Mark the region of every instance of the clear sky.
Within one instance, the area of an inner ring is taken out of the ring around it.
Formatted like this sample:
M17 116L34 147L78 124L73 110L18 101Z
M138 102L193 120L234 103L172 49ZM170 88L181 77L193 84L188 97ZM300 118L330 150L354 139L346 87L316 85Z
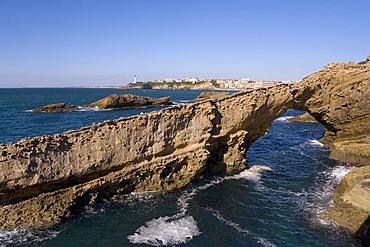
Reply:
M122 85L132 81L135 74L139 80L192 77L207 78L245 78L271 80L297 80L321 69L325 64L333 62L362 61L370 54L370 0L364 0L217 0L0 0L0 87L60 87L92 85Z

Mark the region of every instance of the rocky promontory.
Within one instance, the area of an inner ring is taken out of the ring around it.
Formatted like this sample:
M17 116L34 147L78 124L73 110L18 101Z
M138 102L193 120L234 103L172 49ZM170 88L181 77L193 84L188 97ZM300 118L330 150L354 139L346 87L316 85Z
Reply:
M4 228L46 226L75 213L84 206L116 193L129 193L135 191L169 190L182 187L205 174L220 174L242 171L245 167L245 154L249 147L259 136L264 136L272 121L283 114L293 104L289 87L282 86L269 89L263 89L235 94L217 101L208 101L187 105L179 105L158 111L101 123L77 130L54 135L29 138L5 145L0 145L0 205L0 225Z
M333 197L335 204L323 216L328 220L332 220L363 241L366 246L370 245L370 238L368 229L370 229L370 189L369 185L370 173L370 101L370 62L369 59L358 64L353 62L329 64L322 70L303 79L301 83L293 87L294 103L294 108L306 111L325 127L324 137L320 140L332 149L329 157L361 167L356 167L343 178L340 184L336 189Z
M172 105L172 103L170 99L170 97L154 98L141 96L130 94L124 94L120 95L116 94L113 94L109 96L95 102L85 105L84 107L104 109L120 108L135 107L151 106L168 105Z
M54 104L49 104L39 108L33 109L33 112L64 112L79 111L80 109L76 106L66 106L65 103L56 103Z
M327 218L333 220L365 241L368 236L370 204L368 198L370 171L370 110L369 106L370 92L370 62L359 63L339 63L327 65L324 69L305 78L298 84L280 85L272 87L237 93L217 99L203 101L188 105L178 105L158 111L101 123L80 129L51 136L27 138L14 143L0 146L0 227L8 229L19 227L37 227L53 224L77 212L80 208L116 193L129 193L134 191L169 190L182 187L204 175L232 173L245 169L245 156L249 147L257 138L266 134L272 121L282 115L288 109L292 108L306 111L325 127L325 132L322 140L331 148L331 158L361 166L346 175L334 194L336 205L325 214ZM110 108L132 107L131 99L139 99L131 96L122 99L117 94L89 105L89 107ZM139 100L149 105L165 104L170 100L165 98L154 103L144 97ZM361 213L361 218L354 219Z

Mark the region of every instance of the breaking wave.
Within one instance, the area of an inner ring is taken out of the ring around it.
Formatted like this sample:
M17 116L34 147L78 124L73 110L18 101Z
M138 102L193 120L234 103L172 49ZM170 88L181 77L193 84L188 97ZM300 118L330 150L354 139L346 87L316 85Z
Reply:
M324 144L316 140L308 140L308 142L307 143L311 145L316 146L324 147Z
M187 213L189 206L189 201L201 191L205 190L210 187L221 183L226 180L235 180L244 179L257 182L261 179L261 172L271 170L270 167L259 165L254 165L250 169L245 170L238 174L221 178L218 178L204 185L195 188L189 191L186 191L178 198L177 203L179 210L177 214L172 216L158 217L160 218L153 219L145 223L145 225L137 229L133 235L129 235L127 238L131 243L138 244L146 244L154 246L183 244L188 242L193 239L193 237L200 235L201 233L194 218ZM268 246L275 246L273 245L265 245Z

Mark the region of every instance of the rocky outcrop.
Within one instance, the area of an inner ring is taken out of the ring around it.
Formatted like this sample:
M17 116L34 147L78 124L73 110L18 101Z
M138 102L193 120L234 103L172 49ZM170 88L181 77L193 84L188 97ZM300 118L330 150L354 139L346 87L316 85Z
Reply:
M134 95L132 94L125 94L121 95L113 94L109 96L97 101L90 104L84 106L84 107L104 109L120 108L135 107L151 106L166 105L171 105L172 103L170 99L170 97L154 98Z
M169 190L182 187L204 174L227 173L239 171L245 168L245 155L248 148L256 138L265 134L272 120L282 115L292 104L290 88L285 86L240 93L215 101L207 101L190 105L179 105L156 112L105 122L77 130L51 136L44 136L24 139L18 142L0 146L0 205L0 225L4 228L12 228L16 226L40 226L53 223L73 213L81 207L114 193L126 193L134 191L159 190Z
M66 106L65 103L56 103L54 104L49 104L39 108L33 109L33 112L64 112L79 111L79 108L76 106Z
M370 221L369 223L370 215L370 166L355 167L345 176L335 190L333 196L333 198L335 205L327 210L323 215L324 219L335 222L350 232L354 237L359 238L363 242L364 246L370 246Z
M303 113L305 114L301 115L287 119L288 122L292 122L305 123L317 123L317 120L308 113Z
M214 100L220 98L226 97L227 96L231 94L228 92L222 92L212 91L210 92L201 92L198 97L192 100L192 102L199 102L207 100Z
M159 111L97 124L77 130L51 136L44 136L24 139L18 142L0 146L0 206L0 227L5 228L13 228L17 226L41 226L54 223L76 212L83 206L115 193L128 193L134 191L159 190L169 190L182 187L204 174L227 173L237 172L245 168L245 155L250 145L259 137L266 133L272 120L282 115L288 108L303 109L326 127L323 139L332 149L331 157L360 165L370 165L369 138L370 129L369 108L369 92L370 62L361 64L349 63L330 64L320 71L305 78L298 85L284 85L238 93L223 98L187 105L179 105ZM335 220L344 227L355 233L361 232L367 234L366 223L359 225L369 214L368 200L362 197L368 189L369 170L365 168L357 168L362 170L348 174L338 188L334 198L338 205L331 212L357 212L344 216L349 219L359 212L365 216L352 226L348 226L332 213L328 212L327 217ZM89 106L91 107L123 107L118 95Z
M330 64L324 67L324 69L303 79L301 83L295 86L292 92L294 96L294 108L306 111L325 127L325 131L324 136L321 141L330 145L332 158L360 165L369 165L370 157L370 110L369 106L370 92L370 63L358 64L352 62L348 63L342 63Z
M301 83L293 88L294 102L294 108L308 111L318 121L324 125L326 131L321 141L330 146L332 158L357 165L362 166L354 169L344 177L340 184L336 189L333 196L336 205L323 214L326 219L332 220L349 231L355 236L360 238L367 247L370 243L370 238L368 229L370 229L370 185L370 168L370 110L369 106L370 96L370 63L367 59L364 63L357 64L352 62L346 63L329 64L322 70L303 79Z

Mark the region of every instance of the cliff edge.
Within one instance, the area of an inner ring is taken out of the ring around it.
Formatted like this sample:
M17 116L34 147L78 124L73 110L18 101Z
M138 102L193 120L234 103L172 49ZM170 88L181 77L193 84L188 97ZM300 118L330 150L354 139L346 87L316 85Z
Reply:
M116 193L129 193L134 191L169 190L182 187L204 174L229 173L245 170L245 154L251 144L260 136L265 135L272 121L283 114L293 104L289 86L271 88L239 93L214 101L210 100L189 105L180 105L149 113L97 124L77 130L51 136L45 136L23 139L18 142L0 146L0 205L0 224L2 228L10 229L16 227L40 227L54 223L74 213L84 206Z
M204 174L221 174L237 172L245 169L245 154L252 143L267 132L272 121L284 114L287 109L292 108L306 111L326 128L322 141L331 148L331 157L363 167L355 168L345 177L334 193L335 206L326 213L326 217L335 221L364 240L368 237L370 205L369 187L370 171L370 110L369 105L370 91L370 64L368 60L360 64L350 63L328 64L324 69L305 78L299 84L288 84L238 93L218 99L208 100L188 105L179 105L158 111L101 123L56 135L27 138L14 143L0 146L0 227L7 229L18 227L40 227L54 224L76 212L84 206L116 193L129 193L135 191L160 190L169 190L183 187Z

